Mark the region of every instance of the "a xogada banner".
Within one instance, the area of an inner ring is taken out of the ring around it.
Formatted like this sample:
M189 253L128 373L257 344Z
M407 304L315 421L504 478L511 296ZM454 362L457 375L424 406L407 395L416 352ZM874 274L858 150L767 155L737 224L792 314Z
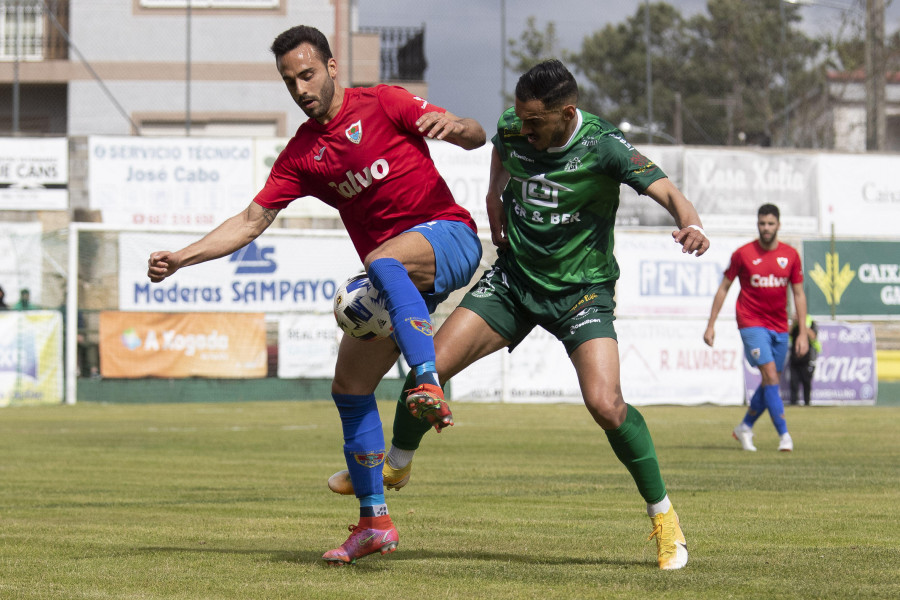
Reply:
M42 404L57 404L63 401L62 316L58 311L7 311L0 313L0 407Z
M100 351L101 373L104 377L119 378L163 377L168 378L203 377L226 378L265 378L267 371L267 353L264 314L208 313L179 314L165 313L103 312L100 318Z
M818 357L812 383L811 403L821 405L871 405L877 401L877 380L874 330L870 323L818 322L817 324L819 339L822 345L822 351ZM748 402L761 380L758 370L751 367L744 358L745 395ZM787 403L790 397L789 368L785 367L781 379L781 398Z

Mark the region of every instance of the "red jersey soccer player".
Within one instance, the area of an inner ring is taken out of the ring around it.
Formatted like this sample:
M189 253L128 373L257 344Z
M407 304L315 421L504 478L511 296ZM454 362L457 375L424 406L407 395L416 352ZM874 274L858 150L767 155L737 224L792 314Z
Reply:
M261 235L282 208L296 198L311 194L337 209L373 285L385 296L395 333L392 338L364 342L344 335L339 350L331 392L343 424L345 458L355 493L360 500L360 520L345 543L322 557L332 564L346 564L374 552L389 553L397 548L398 537L384 501L383 474L389 463L374 394L377 384L401 353L415 373L416 385L406 400L415 404L424 418L438 429L453 423L437 378L430 312L453 291L468 283L480 261L481 249L472 217L456 203L432 162L424 137L445 140L469 150L485 144L485 132L476 121L458 117L398 87L344 88L337 83L337 65L324 34L309 26L296 26L280 34L271 46L279 73L293 99L308 117L276 161L265 185L250 205L196 242L176 252L152 252L147 276L158 283L182 267L229 255Z
M715 336L714 325L733 280L737 277L740 281L740 293L736 305L737 321L747 360L761 371L762 382L755 392L743 421L734 429L733 434L744 450L754 451L752 426L767 408L780 438L778 451L793 451L793 442L784 419L784 408L779 389L779 374L783 367L788 348L787 287L791 288L801 330L795 342L795 348L798 355L806 354L808 341L805 329L807 306L802 284L803 278L800 257L794 248L777 240L777 233L780 227L779 210L774 204L765 204L758 210L758 223L759 239L743 246L734 252L721 284L714 298L704 340L709 346L713 345Z

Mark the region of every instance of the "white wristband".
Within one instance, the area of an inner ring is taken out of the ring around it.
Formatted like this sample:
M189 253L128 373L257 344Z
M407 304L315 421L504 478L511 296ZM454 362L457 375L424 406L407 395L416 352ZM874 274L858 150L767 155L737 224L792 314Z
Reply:
M700 232L704 237L708 237L705 233L704 229L701 227L697 225L688 225L687 228L691 228L696 230Z

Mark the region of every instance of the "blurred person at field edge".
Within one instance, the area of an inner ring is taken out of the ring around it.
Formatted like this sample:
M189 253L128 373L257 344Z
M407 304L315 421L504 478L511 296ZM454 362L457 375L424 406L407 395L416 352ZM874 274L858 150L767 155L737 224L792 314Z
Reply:
M818 338L818 330L816 322L807 314L806 319L806 327L808 338L808 351L802 355L797 353L795 341L799 332L799 324L796 313L793 317L793 323L790 333L790 353L789 357L790 375L790 405L799 405L799 389L802 384L804 403L808 407L811 403L811 391L812 381L816 366L816 359L821 353L821 343Z
M703 254L710 246L695 208L656 165L631 146L617 128L605 120L577 108L578 88L575 78L559 60L547 60L523 74L516 85L515 104L499 117L492 156L486 205L493 243L498 247L498 259L465 296L436 334L437 368L443 383L479 359L507 347L511 351L538 325L562 342L575 368L586 407L633 478L645 503L653 528L649 539L656 538L659 567L666 570L684 567L688 558L685 539L662 477L651 434L639 410L625 402L621 392L618 345L614 324L614 287L620 271L613 253L613 232L621 182L650 197L670 213L678 228L672 235L685 253ZM385 485L400 488L409 480L412 458L427 428L410 417L400 400L395 417L392 445L385 466ZM405 399L406 404L421 411L421 401Z
M30 302L30 292L28 288L24 288L20 290L20 296L18 300L13 307L14 310L30 310L38 308Z
M308 117L276 160L265 185L248 207L196 242L176 252L152 252L147 273L152 282L160 282L180 268L226 256L250 243L265 231L281 209L300 196L314 196L337 209L373 286L384 296L394 329L393 337L367 341L344 335L339 349L331 391L343 425L345 459L360 502L359 520L343 545L322 555L330 564L348 564L367 554L393 552L399 540L385 503L381 471L386 447L374 393L378 383L402 353L416 377L411 395L429 398L432 408L428 415L438 428L453 423L438 382L430 314L453 291L468 283L481 259L481 247L471 214L457 203L432 162L425 138L442 139L468 150L484 145L486 133L475 120L459 117L399 87L382 85L371 88L344 88L337 83L338 66L324 35L314 27L296 26L278 35L271 47L279 73L294 101Z
M5 291L1 286L0 288L0 310L9 310L10 307L9 307L5 301Z
M806 329L807 305L802 283L803 275L799 253L792 247L777 240L777 233L780 228L780 211L774 204L763 204L758 211L757 225L759 237L735 251L714 298L708 323L703 339L711 347L715 338L714 325L733 280L740 278L740 291L736 306L737 323L748 362L759 369L763 379L750 400L749 407L741 423L731 433L745 451L755 451L752 428L757 420L767 409L779 436L778 451L793 451L793 442L784 416L784 406L779 387L779 375L785 363L789 343L787 309L787 289L791 289L797 314L798 332L794 345L798 355L807 354L809 338Z

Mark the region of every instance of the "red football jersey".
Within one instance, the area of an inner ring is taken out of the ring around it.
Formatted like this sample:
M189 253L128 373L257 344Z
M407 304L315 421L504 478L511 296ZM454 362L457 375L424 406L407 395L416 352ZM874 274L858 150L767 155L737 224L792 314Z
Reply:
M762 327L778 332L788 332L787 303L787 289L791 284L803 282L803 274L799 254L794 248L786 244L779 242L774 250L766 251L756 240L741 247L733 253L729 266L723 275L730 280L740 279L740 291L736 305L736 315L739 328Z
M264 188L257 195L254 201L263 207L281 209L298 197L313 196L336 208L361 259L382 243L418 224L434 220L452 220L464 222L475 231L476 227L469 212L455 202L447 185L432 162L424 136L414 124L426 112L447 112L400 87L380 85L372 88L346 88L341 110L326 126L312 119L303 123L276 160Z

